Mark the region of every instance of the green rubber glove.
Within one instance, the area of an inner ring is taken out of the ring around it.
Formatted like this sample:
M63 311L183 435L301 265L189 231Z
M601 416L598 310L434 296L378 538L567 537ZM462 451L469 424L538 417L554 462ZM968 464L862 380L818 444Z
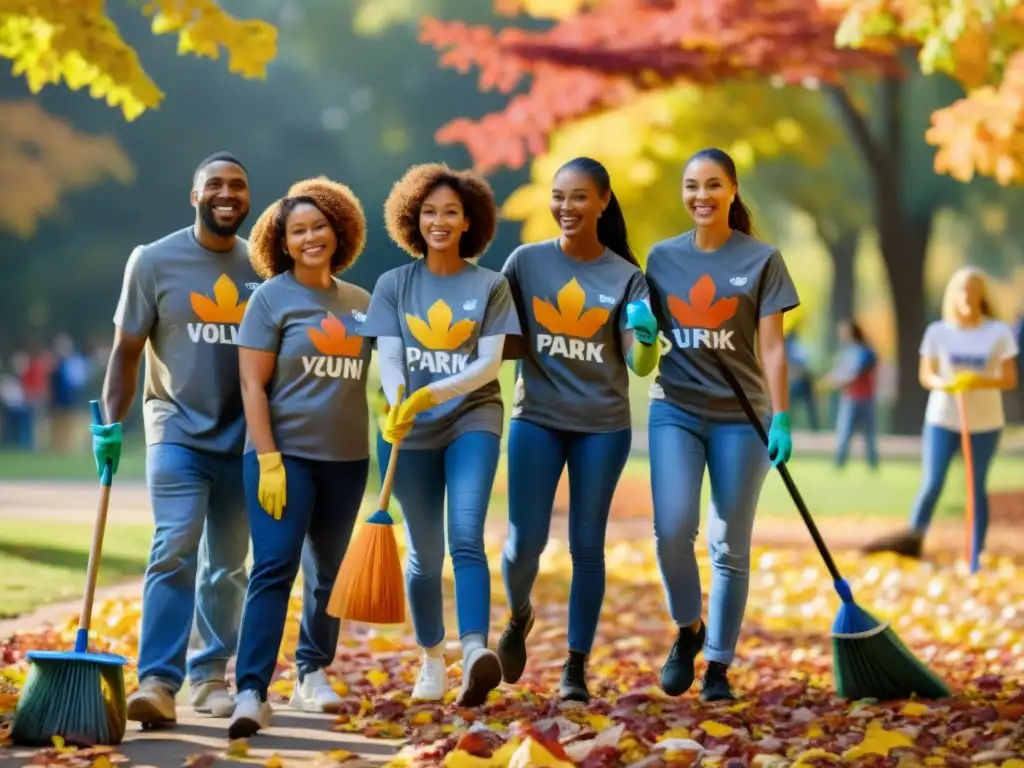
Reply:
M789 416L785 411L774 414L768 434L768 454L773 466L790 461L793 449Z
M122 423L103 424L90 424L90 431L93 437L92 444L98 475L102 478L104 465L109 461L111 465L111 477L117 472L122 449Z

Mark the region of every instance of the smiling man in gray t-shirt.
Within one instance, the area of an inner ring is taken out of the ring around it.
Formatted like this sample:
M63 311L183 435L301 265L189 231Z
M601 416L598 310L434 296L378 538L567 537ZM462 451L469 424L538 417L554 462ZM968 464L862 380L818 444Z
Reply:
M174 697L185 679L188 644L194 618L204 648L187 659L194 708L224 717L234 708L225 680L228 660L235 651L247 580L245 566L249 543L240 460L245 432L238 370L237 333L246 302L259 280L249 263L247 243L235 234L249 213L248 173L233 156L223 153L205 159L195 173L191 197L197 211L195 224L134 250L126 265L122 291L114 317L115 336L102 397L108 421L121 422L128 413L135 395L139 363L145 353L144 404L147 476L156 529L144 584L139 656L140 689L129 698L128 718L146 724L175 723Z

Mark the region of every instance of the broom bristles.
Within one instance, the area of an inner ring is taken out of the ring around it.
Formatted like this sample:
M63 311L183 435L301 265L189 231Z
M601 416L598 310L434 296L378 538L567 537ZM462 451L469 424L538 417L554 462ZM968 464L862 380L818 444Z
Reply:
M362 525L351 542L333 587L327 610L328 614L340 619L370 624L384 625L403 624L406 618L404 578L393 526L390 522L380 522L379 511Z

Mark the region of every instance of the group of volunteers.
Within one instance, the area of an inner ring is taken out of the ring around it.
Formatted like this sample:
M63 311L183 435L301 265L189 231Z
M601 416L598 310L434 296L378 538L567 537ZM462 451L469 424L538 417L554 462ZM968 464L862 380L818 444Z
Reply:
M770 466L791 459L783 314L800 303L780 251L752 236L751 214L740 199L735 164L725 152L707 148L687 161L681 198L696 227L651 249L643 272L628 242L626 224L605 167L588 157L568 161L553 178L550 205L561 236L515 249L499 272L477 265L495 235L499 211L484 178L437 163L414 166L393 187L384 207L387 233L413 260L380 276L372 293L338 278L362 253L368 236L362 204L348 187L322 177L299 182L261 214L247 242L236 235L250 210L249 178L240 160L224 152L200 163L191 184L195 223L134 251L127 262L103 396L106 424L91 426L98 468L120 459L120 426L133 402L143 353L147 477L156 526L144 586L137 689L129 698L128 718L151 727L175 724L175 696L188 677L193 708L229 720L229 738L243 738L269 726L268 690L277 664L293 583L302 567L302 610L292 708L333 712L342 704L328 676L341 628L326 607L364 498L370 459L369 361L375 348L387 410L381 428L380 471L399 449L394 485L407 533L406 593L422 666L411 697L439 701L448 693L442 585L446 540L454 571L458 631L463 651L459 705L478 707L501 681L512 684L523 674L534 616L531 594L549 533L556 486L567 464L570 488L569 543L573 567L561 698L588 702L587 669L605 590L605 535L612 498L632 445L628 379L660 369L650 388L649 440L656 546L676 639L660 673L664 692L678 696L692 688L698 653L708 661L701 696L707 701L733 698L726 672L734 657L748 593L752 528L760 490ZM516 360L516 382L508 438L508 535L501 566L511 615L493 651L489 646L491 595L484 526L500 452L505 415L498 378L503 360ZM706 624L695 547L705 466L712 486L708 537L713 574ZM732 371L767 428L767 449L721 373L722 363ZM234 695L227 682L227 661L237 652Z

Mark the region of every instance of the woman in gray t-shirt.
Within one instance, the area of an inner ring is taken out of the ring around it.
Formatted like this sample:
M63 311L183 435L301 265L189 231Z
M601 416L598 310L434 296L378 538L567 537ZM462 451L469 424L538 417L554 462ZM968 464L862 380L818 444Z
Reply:
M647 260L646 274L659 327L668 344L650 393L649 448L657 555L678 637L661 671L661 685L668 695L681 695L693 685L695 657L703 650L708 666L701 692L705 701L733 698L726 672L733 659L747 601L752 530L759 495L770 464L788 461L792 450L788 412L789 389L783 331L783 314L799 305L798 295L779 250L753 237L750 215L739 196L735 164L725 152L709 148L692 157L684 169L683 202L696 228L654 245ZM700 521L701 494L705 467L710 478L711 502L708 536L712 570L707 626L703 623L700 575L694 549ZM768 451L745 414L718 365L726 364L767 426L770 419Z
M254 268L266 280L250 297L239 330L240 366L247 431L243 471L254 558L244 610L237 656L237 705L229 726L229 738L247 738L270 723L267 693L276 664L294 580L302 562L304 583L302 627L296 652L297 675L291 706L302 711L335 711L341 703L324 672L334 659L340 624L325 609L364 497L369 463L369 420L366 383L371 347L358 333L369 304L368 292L333 275L349 267L364 248L366 225L361 205L348 188L321 178L295 184L286 197L270 206L253 227L249 250Z
M499 658L487 648L490 614L490 577L482 533L499 456L504 410L497 379L506 335L519 335L519 324L507 282L502 275L473 263L493 240L498 212L488 183L474 173L453 171L441 164L414 166L394 187L385 205L386 226L392 239L415 258L410 264L385 272L377 281L361 334L376 339L383 388L390 407L381 435L389 445L401 444L393 491L402 508L408 540L407 589L416 639L423 650L423 665L412 695L419 700L442 700L447 690L447 674L443 651L442 569L445 553L445 496L448 500L447 534L454 570L457 615L463 650L463 680L457 701L464 706L479 706L501 681Z

